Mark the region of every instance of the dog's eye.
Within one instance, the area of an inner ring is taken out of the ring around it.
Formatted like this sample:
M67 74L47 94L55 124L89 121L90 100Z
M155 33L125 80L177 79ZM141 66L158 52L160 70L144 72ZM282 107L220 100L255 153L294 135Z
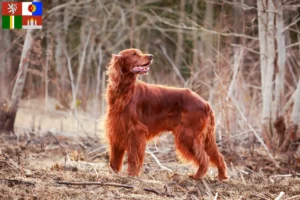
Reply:
M134 56L138 55L134 52L134 53L131 54Z

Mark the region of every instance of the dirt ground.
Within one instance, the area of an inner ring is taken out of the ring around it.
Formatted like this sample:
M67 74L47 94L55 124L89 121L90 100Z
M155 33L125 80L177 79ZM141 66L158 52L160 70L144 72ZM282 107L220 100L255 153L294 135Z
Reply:
M274 163L258 145L251 154L249 149L238 144L224 145L220 147L228 166L229 180L222 182L217 181L217 172L215 168L211 168L204 179L197 181L190 179L188 175L195 172L196 168L190 164L182 162L177 158L173 141L173 135L165 134L155 141L148 144L146 156L141 176L137 177L130 177L126 175L127 161L125 157L122 173L116 174L111 171L108 164L108 155L106 144L102 142L99 135L93 133L98 131L101 135L102 130L94 127L95 121L89 121L90 125L81 121L86 117L72 121L68 121L72 115L62 113L50 115L23 105L17 114L16 129L17 138L0 135L0 199L129 199L233 199L275 199L282 194L281 199L300 199L300 159L296 159L289 166L285 157L276 160L281 167L275 167ZM85 130L90 134L84 134ZM79 120L83 125L78 124Z
M224 152L229 168L230 179L220 183L216 178L216 170L212 168L203 180L197 181L190 179L188 175L196 170L193 166L181 162L177 159L172 140L172 136L168 134L162 137L157 144L158 152L152 142L148 147L148 150L154 152L155 157L160 161L162 165L174 171L170 172L161 168L149 153L147 153L143 171L140 177L127 177L126 172L126 160L125 160L122 174L114 174L108 166L108 155L105 145L100 143L99 138L86 138L76 139L59 135L49 132L40 138L32 133L28 135L20 135L18 139L5 137L0 138L1 153L0 158L0 199L275 199L280 193L284 191L283 199L300 199L300 174L284 169L275 169L272 163L266 157L255 152L253 157L248 157L244 151L239 155L229 155L228 152ZM74 181L84 185L71 185Z

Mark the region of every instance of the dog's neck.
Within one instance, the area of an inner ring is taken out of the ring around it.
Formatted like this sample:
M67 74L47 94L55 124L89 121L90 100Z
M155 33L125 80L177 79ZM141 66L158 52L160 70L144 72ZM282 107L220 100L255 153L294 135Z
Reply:
M115 77L110 76L108 82L108 90L109 90L114 93L118 94L123 95L129 92L134 90L134 87L137 80L137 76L136 74L128 73L123 73L117 76L120 76L120 79L116 79Z
M137 75L135 74L122 74L122 75L121 79L117 79L113 76L109 76L108 83L108 87L107 94L108 98L109 110L112 112L123 112L125 108L131 100L133 96L135 90L135 86ZM118 106L113 106L113 105L117 105Z

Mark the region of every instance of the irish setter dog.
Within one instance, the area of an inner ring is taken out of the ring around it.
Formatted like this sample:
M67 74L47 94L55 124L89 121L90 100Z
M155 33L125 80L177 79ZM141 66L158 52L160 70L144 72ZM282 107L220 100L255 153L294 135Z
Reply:
M219 180L227 179L226 166L223 156L219 152L215 139L215 121L213 112L208 103L195 93L187 89L183 89L150 84L137 80L138 74L147 74L150 68L149 67L153 60L152 54L143 54L139 49L128 49L122 51L117 55L114 54L108 66L108 83L107 87L108 111L105 122L106 130L106 134L110 147L110 166L116 173L121 170L124 155L127 151L128 159L128 174L134 176L138 175L143 164L146 144L147 141L165 131L171 131L174 135L176 147L177 151L188 161L192 161L198 166L198 170L195 175L190 175L193 179L201 179L206 173L210 162L218 168L218 176Z

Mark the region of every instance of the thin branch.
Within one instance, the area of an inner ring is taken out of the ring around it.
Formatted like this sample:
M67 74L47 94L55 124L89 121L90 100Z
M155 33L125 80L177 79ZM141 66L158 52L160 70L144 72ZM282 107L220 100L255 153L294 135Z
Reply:
M202 182L205 187L206 191L207 189L207 193L211 199L212 195L213 196L212 192L209 186L205 180L203 179L202 178Z
M147 149L146 153L150 154L158 165L159 165L159 167L163 169L173 173L174 172L170 169L162 165L158 159L154 154L154 153L148 150Z
M14 169L20 172L21 173L23 173L25 171L27 174L28 172L28 171L22 168L10 158L10 157L0 150L0 155L2 155L5 159L5 160L9 166L10 166Z
M245 166L244 166L247 170L261 178L265 180L267 180L267 179L258 173Z
M218 198L218 193L216 193L214 197L214 200L217 200Z
M86 55L87 47L89 43L91 35L92 29L93 28L90 28L88 34L87 39L86 37L86 42L85 42L80 63L78 71L77 79L75 87L75 99L73 99L73 109L77 106L76 103L76 99L78 91L81 78L82 72L84 67L84 63Z
M280 193L275 199L275 200L279 200L283 197L285 193L284 192L280 192Z
M223 0L224 3L234 6L236 6L243 9L245 11L254 10L258 10L256 7L247 5L242 3L238 4L234 3L236 2L232 2L225 0Z
M168 55L164 46L160 45L162 51L164 55L172 67L176 74L180 79L183 84L185 83L185 80L181 74L179 70L175 64L172 60Z
M269 156L277 168L278 166L279 168L279 165L275 160L273 156L270 152L268 148L262 139L257 132L250 123L249 124L247 119L248 118L246 118L238 105L238 104L235 99L231 96L231 99L237 109L240 114L240 115L245 122L246 122L248 126L253 132L256 137L266 151L268 156Z
M76 97L75 94L76 88L74 82L74 78L72 70L71 61L71 59L68 53L67 48L65 45L63 49L65 55L67 59L67 65L70 78L72 93L72 97L73 101L71 102L75 102L76 101ZM75 108L73 109L76 109L76 105Z
M203 27L198 24L197 24L190 19L189 20L197 27L189 27L184 24L183 25L179 25L173 24L167 21L162 19L151 9L149 10L156 16L159 21L163 23L172 27L178 28L180 29L193 30L197 30L202 31L213 34L222 36L229 37L235 36L236 37L241 37L254 40L258 40L258 38L256 37L249 36L244 34L230 33L224 33L211 30L207 29Z
M286 200L299 199L300 197L300 195L296 195L285 199Z
M6 182L10 182L14 184L14 185L19 184L23 184L35 186L35 182L23 181L25 180L12 179L0 178L0 183L2 181Z
M265 54L261 53L260 52L253 49L245 46L243 45L235 44L231 44L232 47L239 47L247 50L248 51L249 51L258 55L264 55L267 56Z
M239 68L243 60L244 54L244 49L242 48L240 49L235 49L233 65L233 74L231 83L230 83L226 98L226 101L232 96L234 89L236 86L237 72L238 74Z
M67 185L82 185L80 186L87 185L92 185L109 186L120 187L132 189L134 188L134 186L125 184L111 183L95 182L72 182L60 181L55 182L58 184Z
M285 47L286 49L296 46L300 44L300 41L286 46Z
M64 147L63 147L59 141L54 135L51 131L48 131L48 135L49 133L55 140L61 148L62 149L65 151L66 151Z
M144 188L145 191L149 191L154 193L158 195L163 195L163 194L152 187L144 181L140 179L133 177L129 177L132 179L137 180L143 183L148 187L150 188Z
M290 24L285 27L282 31L282 33L283 33L288 30L288 29L296 24L300 21L300 16L299 18Z
M286 10L293 10L296 11L299 7L300 9L300 4L296 5L285 5L282 7Z
M74 182L60 181L55 182L58 184L65 185L73 185L84 186L91 185L108 186L119 187L131 189L137 188L136 187L132 185L122 184L115 183L99 182ZM163 195L163 194L152 188L143 188L144 191L150 192L154 193L158 195Z
M72 116L73 115L75 119L78 123L80 127L86 135L89 139L90 137L90 136L86 130L81 122L78 118L77 116L77 112L75 113L76 112L72 112Z

